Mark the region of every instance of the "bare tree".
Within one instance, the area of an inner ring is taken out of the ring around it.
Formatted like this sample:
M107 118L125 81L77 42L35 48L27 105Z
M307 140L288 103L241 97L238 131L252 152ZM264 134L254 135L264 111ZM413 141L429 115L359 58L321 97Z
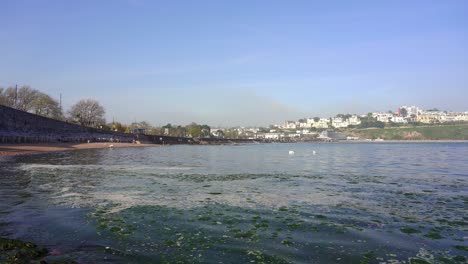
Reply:
M18 89L15 87L10 87L6 89L0 88L0 104L24 111L29 112L48 117L58 119L62 119L62 111L57 101L48 95L39 91L28 86L24 86Z
M2 90L0 94L0 102L1 104L9 107L16 108L15 102L17 97L17 91L15 87L10 87L6 89L0 89Z
M40 92L28 86L24 86L19 89L18 88L17 94L15 100L15 108L20 110L29 112L30 111L34 111L34 106L35 102L39 96Z
M0 87L0 105L6 105L6 98L4 94L5 89L2 87Z
M63 117L62 109L60 107L59 102L48 95L43 93L40 93L34 102L34 113L40 115L56 119L62 119Z
M82 125L93 127L98 127L103 124L105 124L104 116L105 112L104 108L100 105L98 101L91 99L85 99L81 100L71 107L69 113L70 117L73 121L77 122Z

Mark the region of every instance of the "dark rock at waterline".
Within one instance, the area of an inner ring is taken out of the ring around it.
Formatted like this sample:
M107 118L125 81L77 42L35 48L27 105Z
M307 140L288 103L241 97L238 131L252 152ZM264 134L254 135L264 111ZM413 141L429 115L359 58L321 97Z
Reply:
M37 260L47 255L48 251L46 248L40 247L32 243L13 239L3 238L0 237L0 262L5 263L29 263L33 260Z
M39 263L44 264L79 264L68 256L49 256L45 258Z

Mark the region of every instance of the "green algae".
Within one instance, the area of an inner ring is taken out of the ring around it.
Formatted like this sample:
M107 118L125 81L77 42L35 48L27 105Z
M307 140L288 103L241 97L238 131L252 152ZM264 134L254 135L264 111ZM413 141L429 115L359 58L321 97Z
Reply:
M203 217L199 217L198 220L201 221L209 221L213 219L209 216L201 216Z
M293 229L297 229L301 227L302 225L302 223L293 223L286 225L289 227L287 228Z
M408 227L404 227L406 228L401 228L400 231L407 234L412 234L421 233L421 231L420 230Z
M319 215L315 215L315 218L319 219L323 219L328 218L324 215L318 214Z
M265 229L269 227L269 225L267 221L265 220L259 223L255 224L255 228L259 229L263 228Z
M32 243L28 242L24 242L19 240L13 239L4 238L0 237L0 262L5 263L28 263L34 260L37 260L44 257L48 254L48 250L46 248L40 247Z
M409 261L410 264L431 264L431 263L425 260L417 258L411 258Z
M454 247L459 250L464 251L468 251L468 246L459 245L455 245Z
M457 262L462 263L467 261L466 257L462 256L456 256L452 258L453 260Z
M431 232L424 235L424 236L431 239L441 239L444 237L442 236L438 233L434 232Z
M159 256L174 264L178 261L196 263L208 261L204 256L213 252L225 256L230 253L230 248L248 244L252 250L263 252L263 243L269 244L273 248L279 249L283 248L300 252L305 250L316 251L306 243L302 242L304 235L308 234L318 238L327 237L334 239L346 239L350 236L360 236L360 233L382 228L385 232L392 232L396 229L390 226L393 220L374 215L369 216L367 221L362 222L357 217L345 218L339 218L338 215L356 215L363 214L363 210L353 211L345 207L327 209L323 208L303 208L294 205L271 211L248 208L232 207L214 203L205 205L201 207L183 210L166 207L153 208L135 207L116 213L109 213L101 212L95 215L97 225L104 223L109 225L105 229L111 234L118 235L126 225L133 225L133 231L122 241L128 247L133 239L144 236L146 241L152 241L152 246L147 248L147 252L159 252ZM361 258L355 259L351 262L374 263L374 259L380 256L375 255L373 260L372 255L363 254ZM437 239L433 233L445 232L443 227L435 226L428 234L428 238ZM356 243L360 243L366 249L376 249L373 245L364 239L355 239ZM409 227L403 227L399 231L409 234L421 233L420 230ZM329 249L319 249L318 252L337 252L337 248L330 245ZM345 251L341 250L338 254L340 259L347 259ZM248 262L244 257L236 254L235 258L244 263ZM283 250L279 250L276 254L269 256L274 259ZM316 213L325 211L329 212L328 216ZM420 225L419 229L426 229L427 225ZM401 217L395 220L403 221ZM137 247L140 251L146 249Z
M254 263L265 264L282 264L291 263L278 256L274 256L268 255L258 250L250 250L246 252L245 252L250 259L250 262Z
M371 261L375 259L375 255L373 251L368 251L370 252L363 253L362 256L360 263L361 264L367 264Z
M246 232L239 232L234 235L235 238L253 238L256 234L254 230L252 230L254 229L250 230Z

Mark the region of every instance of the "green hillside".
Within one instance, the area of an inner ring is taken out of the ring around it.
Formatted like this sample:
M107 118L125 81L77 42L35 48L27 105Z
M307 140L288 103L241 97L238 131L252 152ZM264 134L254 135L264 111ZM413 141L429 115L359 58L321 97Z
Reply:
M380 138L388 140L468 140L468 124L462 125L444 125L438 126L416 127L385 128L352 129L347 131L347 134L365 139L373 139Z

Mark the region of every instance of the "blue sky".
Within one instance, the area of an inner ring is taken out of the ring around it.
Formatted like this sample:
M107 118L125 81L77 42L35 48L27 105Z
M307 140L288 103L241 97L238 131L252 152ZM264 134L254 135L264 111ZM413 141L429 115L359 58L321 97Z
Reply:
M120 1L42 1L2 0L0 4L2 19L0 26L0 87L26 84L58 98L62 92L65 109L82 98L94 98L102 103L107 113L107 119L128 122L145 120L155 125L169 123L185 125L192 121L213 125L264 125L303 117L328 116L340 113L366 113L370 111L396 110L399 105L415 104L427 108L435 107L455 111L468 111L468 1L181 1L124 0Z

